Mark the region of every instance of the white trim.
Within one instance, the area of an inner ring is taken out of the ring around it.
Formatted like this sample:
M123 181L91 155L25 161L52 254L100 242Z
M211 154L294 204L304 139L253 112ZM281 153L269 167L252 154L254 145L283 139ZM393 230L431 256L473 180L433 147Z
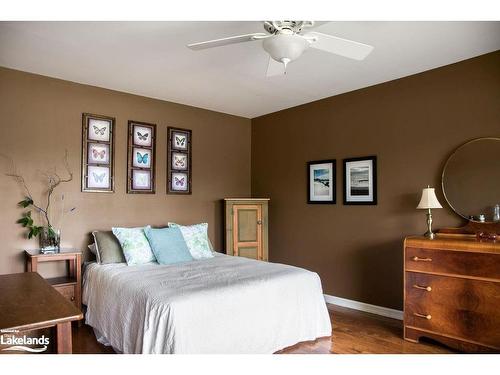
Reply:
M343 298L324 294L324 298L326 303L353 309L366 312L375 314L399 320L403 320L403 311L370 304Z

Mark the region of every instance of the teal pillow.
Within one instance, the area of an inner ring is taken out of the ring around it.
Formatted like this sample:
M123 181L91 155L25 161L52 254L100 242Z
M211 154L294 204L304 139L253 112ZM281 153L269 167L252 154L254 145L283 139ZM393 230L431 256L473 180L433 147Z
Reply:
M172 264L182 262L192 261L193 260L183 236L179 228L167 228L155 229L148 227L143 230L150 244L152 250L159 264Z

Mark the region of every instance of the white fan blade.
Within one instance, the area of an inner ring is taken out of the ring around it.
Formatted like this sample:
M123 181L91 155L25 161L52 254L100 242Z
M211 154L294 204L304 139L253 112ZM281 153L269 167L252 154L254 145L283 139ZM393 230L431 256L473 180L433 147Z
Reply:
M266 74L267 78L268 77L280 75L284 75L285 73L285 68L283 64L277 61L270 57L269 58L268 66Z
M194 50L198 50L216 47L237 43L252 41L262 39L271 35L263 33L254 33L252 34L248 34L230 37L224 38L208 41L189 44L188 43L187 47Z
M317 32L311 32L304 35L307 37L313 36L317 38L316 42L311 43L310 47L356 60L362 60L368 56L375 47L368 45L334 36Z

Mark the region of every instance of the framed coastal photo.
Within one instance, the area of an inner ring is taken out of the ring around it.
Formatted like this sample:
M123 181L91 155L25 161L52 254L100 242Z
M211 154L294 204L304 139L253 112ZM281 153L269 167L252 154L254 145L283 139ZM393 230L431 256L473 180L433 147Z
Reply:
M346 205L377 205L377 179L376 156L370 156L368 157L352 158L343 160L344 181L343 202Z
M307 202L310 204L336 204L336 159L331 159L329 160L311 161L307 163L308 186L307 193Z

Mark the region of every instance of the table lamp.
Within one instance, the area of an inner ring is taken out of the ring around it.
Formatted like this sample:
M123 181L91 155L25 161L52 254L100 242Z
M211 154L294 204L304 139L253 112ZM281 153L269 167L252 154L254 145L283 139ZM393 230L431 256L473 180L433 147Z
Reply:
M427 216L427 232L423 235L430 239L434 239L435 235L432 231L432 214L431 209L442 208L442 207L437 198L435 194L435 189L429 186L423 189L421 198L420 202L417 207L417 209L428 209Z

